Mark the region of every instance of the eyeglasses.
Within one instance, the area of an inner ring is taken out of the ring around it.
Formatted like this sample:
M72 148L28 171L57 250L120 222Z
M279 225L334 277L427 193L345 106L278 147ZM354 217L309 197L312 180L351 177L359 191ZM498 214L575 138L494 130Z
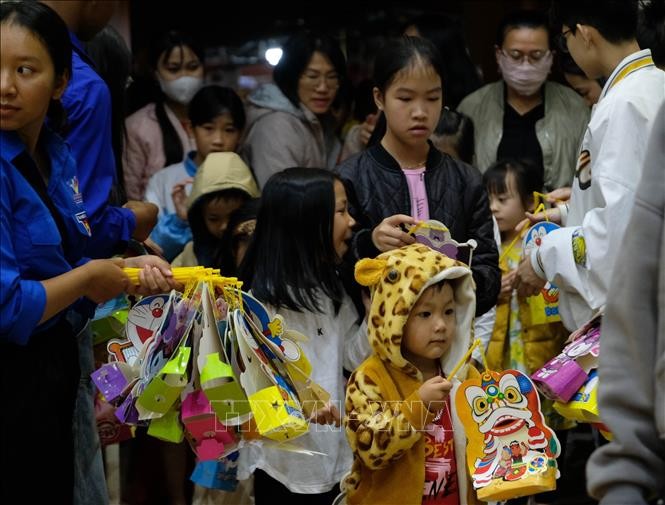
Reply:
M557 35L557 44L560 50L564 53L569 53L566 34L573 33L571 29L567 29Z
M507 50L501 49L502 53L517 63L523 62L526 58L531 63L536 63L546 57L550 52L549 50L536 50L526 53L519 50Z
M330 89L338 89L340 82L339 74L335 73L323 74L306 72L301 76L301 80L303 84L314 89L318 88L322 80L325 82L326 86Z

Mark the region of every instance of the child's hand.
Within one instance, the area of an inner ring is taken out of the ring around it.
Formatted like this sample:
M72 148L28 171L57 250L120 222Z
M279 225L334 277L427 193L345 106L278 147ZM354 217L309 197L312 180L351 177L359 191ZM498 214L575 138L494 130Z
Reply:
M378 116L378 114L368 114L365 119L365 120L360 126L359 139L363 146L366 146L370 139L375 127Z
M187 213L186 198L187 200L186 187L187 185L193 183L193 178L190 177L179 182L173 186L171 193L172 198L177 216L184 221L187 221Z
M384 252L405 246L415 242L415 238L404 231L401 225L414 225L418 223L413 217L401 214L397 214L386 218L372 231L372 240L375 246L379 251Z
M546 284L547 281L540 278L535 272L531 263L531 259L527 257L522 259L515 273L513 284L514 288L517 290L518 296L523 297L534 296L540 293Z
M418 392L421 400L432 413L442 409L452 387L452 383L440 376L436 376L423 383Z
M341 417L339 411L334 404L328 403L323 407L319 409L314 410L309 420L317 424L326 425L334 424L338 428L341 424Z
M173 288L181 290L183 288L182 284L175 282L171 269L170 264L163 259L153 255L144 255L124 259L124 266L129 267L140 268L138 286L129 286L127 291L131 294L139 294L144 296L168 292Z

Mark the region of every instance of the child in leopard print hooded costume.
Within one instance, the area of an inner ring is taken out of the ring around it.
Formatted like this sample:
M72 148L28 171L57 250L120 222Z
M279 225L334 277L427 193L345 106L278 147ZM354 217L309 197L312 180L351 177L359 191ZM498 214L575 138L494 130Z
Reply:
M445 378L468 349L472 339L472 324L475 311L475 287L469 267L420 244L414 244L381 254L375 259L363 259L356 264L355 275L358 283L370 287L372 296L368 324L368 337L374 353L354 371L347 384L344 425L354 457L353 468L341 483L348 504L388 504L413 505L430 502L424 496L430 488L431 471L426 472L426 455L432 452L429 438L424 434L442 414L430 411L420 398L419 390L423 383L423 374L415 365L405 359L402 352L404 327L415 304L428 287L438 285L444 280L451 284L456 334L440 359L440 370ZM477 502L475 493L466 474L465 451L466 440L463 427L454 412L454 396L460 381L477 371L466 364L455 376L447 403L448 429L452 429L454 452L453 463L445 463L445 468L457 468L457 491L459 504L464 505ZM431 503L451 503L444 500Z

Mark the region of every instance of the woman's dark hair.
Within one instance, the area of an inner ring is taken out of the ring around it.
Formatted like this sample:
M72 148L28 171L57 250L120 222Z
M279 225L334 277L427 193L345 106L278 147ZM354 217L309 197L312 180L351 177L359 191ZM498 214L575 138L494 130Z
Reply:
M232 119L234 126L240 130L244 129L246 118L243 103L235 91L230 88L216 85L210 85L202 88L194 95L188 107L188 117L193 126L199 126L212 121L218 116L228 112Z
M442 87L444 73L442 61L438 50L430 40L420 37L403 36L388 41L386 45L380 50L375 59L373 80L375 85L384 95L399 73L418 64L431 65L442 81ZM375 128L368 142L368 147L380 142L387 130L385 115L382 113L378 116Z
M495 43L498 47L502 47L507 34L512 30L521 28L540 29L544 29L548 34L548 41L549 43L550 27L548 23L547 13L535 10L516 10L509 13L503 17L497 28Z
M175 50L179 50L184 47L189 47L202 62L204 58L204 53L200 45L192 38L186 34L173 30L171 30L162 35L151 48L149 61L153 71L157 70L160 60L168 60L171 54ZM164 152L166 160L165 167L179 162L184 158L184 149L179 136L169 119L164 106L164 95L160 90L159 97L155 102L155 111L162 135Z
M453 142L461 160L468 164L472 164L474 151L474 126L470 117L458 111L451 110L446 107L443 110L439 121L433 134L449 137Z
M419 16L406 24L416 28L421 36L431 41L437 48L440 54L442 63L443 103L451 109L456 109L462 99L482 86L481 78L470 56L461 24L455 19L446 15L434 15L428 14Z
M638 0L605 0L602 4L592 0L577 0L573 1L553 0L550 9L550 22L553 28L559 31L564 24L575 34L577 24L593 26L608 42L615 43L631 40L636 38L638 17Z
M123 38L112 26L108 25L93 37L88 43L86 48L89 56L94 63L96 71L108 86L111 98L111 120L112 146L115 157L118 185L114 190L111 200L115 205L123 205L126 201L126 195L124 185L124 171L122 165L122 159L123 147L126 136L125 119L126 115L126 90L131 70L132 55Z
M188 214L188 220L192 233L193 249L199 264L208 267L213 267L216 263L221 254L222 244L222 240L209 232L204 219L204 211L208 203L221 199L240 199L246 202L250 197L245 191L235 188L230 188L205 194L198 198L189 209Z
M343 288L336 269L338 259L332 242L333 222L335 210L334 182L339 179L332 172L323 169L294 167L286 169L270 177L263 189L255 232L240 269L241 278L250 287L257 298L276 307L284 307L297 311L307 310L317 312L322 310L320 295L330 298L337 309L341 304L343 297Z
M68 30L64 22L57 13L45 4L37 2L15 2L0 2L0 23L22 27L29 31L43 44L51 59L56 77L70 78L72 73L72 48ZM51 100L47 114L49 121L49 126L56 131L62 133L66 126L66 111L59 100Z
M489 194L499 194L507 192L506 178L508 174L513 173L517 191L524 207L528 208L533 196L534 191L542 191L543 185L543 179L542 172L538 171L531 163L523 160L509 159L505 159L497 161L491 165L483 175L483 180Z
M235 256L235 249L240 239L251 239L253 233L249 236L240 237L234 234L235 229L241 224L249 221L257 219L261 199L255 198L247 201L240 207L233 212L230 217L227 228L222 239L222 245L219 258L214 267L220 268L222 275L230 277L239 277L239 272L236 266L237 259Z
M320 52L329 59L338 75L340 82L340 88L344 85L347 78L346 69L346 60L337 42L330 36L303 31L290 37L283 46L283 54L279 62L275 67L273 73L274 82L295 107L299 107L300 101L298 94L298 83L314 52ZM332 105L338 105L335 101Z

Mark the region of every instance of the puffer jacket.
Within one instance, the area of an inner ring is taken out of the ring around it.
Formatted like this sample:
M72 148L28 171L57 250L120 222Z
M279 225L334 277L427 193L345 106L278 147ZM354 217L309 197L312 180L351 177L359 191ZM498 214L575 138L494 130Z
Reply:
M259 187L263 187L270 176L286 168L294 167L319 168L333 168L341 149L341 144L334 131L334 121L331 115L317 116L303 105L296 108L275 84L266 84L255 91L248 97L247 114L247 124L244 141L242 143L241 155L252 169Z
M477 170L438 151L431 144L426 165L425 179L430 218L444 223L449 229L453 239L461 243L473 238L477 243L471 268L477 289L476 316L482 315L495 305L500 288L501 274L498 265L498 253L493 231L493 225L486 191ZM375 257L379 252L373 244L371 236L372 230L385 218L395 214L410 214L411 202L406 178L398 163L381 145L377 144L347 160L335 169L345 186L349 203L349 211L358 224L353 237L349 260L355 261L365 257Z

